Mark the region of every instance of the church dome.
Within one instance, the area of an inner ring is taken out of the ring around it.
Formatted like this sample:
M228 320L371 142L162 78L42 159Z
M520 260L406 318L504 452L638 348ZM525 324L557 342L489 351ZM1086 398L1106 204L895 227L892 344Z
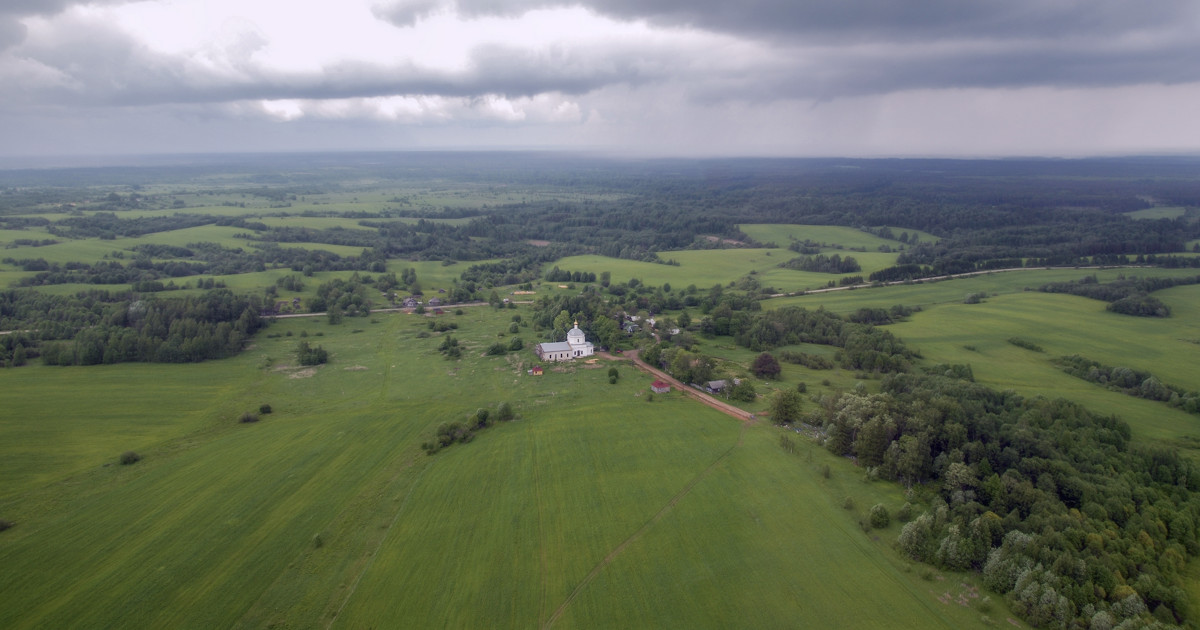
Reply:
M568 343L573 344L581 344L585 342L585 335L582 330L578 326L577 320L574 327L568 331L567 336Z

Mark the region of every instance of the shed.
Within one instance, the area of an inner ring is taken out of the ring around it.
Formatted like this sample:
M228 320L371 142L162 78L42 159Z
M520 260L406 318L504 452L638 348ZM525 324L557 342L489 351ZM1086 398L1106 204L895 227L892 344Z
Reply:
M655 380L651 385L650 389L655 393L669 393L671 390L671 385L668 383L661 380Z
M728 386L727 381L722 379L723 380L717 380L706 382L705 389L709 394L722 393Z

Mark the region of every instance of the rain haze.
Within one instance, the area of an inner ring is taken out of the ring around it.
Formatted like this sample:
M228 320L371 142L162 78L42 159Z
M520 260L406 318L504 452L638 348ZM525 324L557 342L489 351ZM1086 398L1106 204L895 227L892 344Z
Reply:
M273 151L455 149L572 149L643 155L890 156L1069 156L1200 152L1200 3L1188 0L1141 3L1111 0L1013 0L980 2L849 0L840 2L669 0L334 0L151 0L139 1L7 0L0 9L0 156Z

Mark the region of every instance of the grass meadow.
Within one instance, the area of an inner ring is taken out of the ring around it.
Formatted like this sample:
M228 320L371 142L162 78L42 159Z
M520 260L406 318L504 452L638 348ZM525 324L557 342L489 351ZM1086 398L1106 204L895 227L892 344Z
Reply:
M464 357L447 362L437 350L442 334L425 334L430 317L383 313L330 326L324 317L278 320L236 358L193 365L32 366L0 371L0 517L17 523L0 537L0 627L345 628L386 627L815 627L984 628L975 578L913 566L891 548L902 524L867 532L859 523L876 502L896 511L910 498L895 484L865 481L861 470L799 436L760 421L746 425L675 393L648 397L650 379L623 362L552 366L543 377L529 376L536 334L522 327L527 350L502 357L482 356L488 344L509 338L511 315L529 311L472 307L455 316ZM1108 314L1102 302L1026 290L1048 282L1098 275L1190 275L1188 271L1063 269L1000 273L949 281L833 292L767 300L763 308L797 305L846 312L862 307L921 306L909 320L888 328L922 353L924 363L970 363L980 383L1029 395L1064 396L1130 421L1138 440L1190 448L1200 440L1200 417L1105 390L1061 372L1050 359L1075 352L1107 364L1150 370L1167 383L1200 390L1200 287L1179 287L1157 293L1175 312L1165 320ZM612 280L706 288L754 272L763 284L793 290L823 286L831 276L778 269L793 254L781 248L665 252L679 267L580 255L557 261L561 269L612 273ZM519 416L430 457L421 450L438 425L510 402ZM754 381L762 398L746 408L765 412L768 393L806 382L810 393L854 387L860 376L845 370L816 371L785 363L780 380ZM842 228L747 226L751 235L775 233L872 250L852 254L867 266L890 264L870 234ZM414 267L425 292L450 285L470 263L392 261L389 271ZM697 340L731 374L743 374L755 354L724 339ZM235 291L256 291L293 271L282 269L222 278ZM172 244L233 237L207 227L142 237ZM331 363L310 369L293 365L300 339L331 351ZM69 243L100 257L141 238ZM1000 626L1012 615L996 600L986 614ZM237 420L264 403L274 410L253 424ZM338 272L305 278L305 296ZM1041 354L1008 343L1014 335L1041 345ZM117 460L131 449L143 459L128 467ZM989 294L982 304L962 304L967 293ZM619 367L620 381L608 384L608 365ZM565 291L543 283L537 293Z
M1115 393L1062 372L1051 360L1074 353L1114 366L1126 366L1152 372L1164 382L1191 390L1200 389L1200 318L1200 287L1179 287L1157 293L1174 311L1173 317L1162 319L1124 316L1105 311L1105 303L1076 296L1027 292L1000 295L975 305L948 303L936 304L889 329L921 352L927 363L970 363L977 381L998 389L1011 389L1027 396L1064 397L1082 402L1096 412L1117 414L1133 426L1135 437L1193 449L1200 438L1200 418L1160 403ZM1016 336L1042 347L1045 352L1035 352L1007 342ZM1192 450L1192 457L1200 457L1200 452Z
M0 538L0 627L70 627L394 627L801 626L980 627L980 612L939 596L973 592L965 577L921 575L889 547L900 526L864 533L858 521L877 501L897 510L905 499L899 486L865 482L856 468L795 436L796 454L779 447L782 430L762 424L745 425L674 393L647 401L649 378L618 362L619 384L609 385L604 361L553 368L539 378L525 374L536 359L530 351L486 358L482 351L505 330L513 311L472 307L456 318L465 356L446 362L436 350L441 335L419 336L429 318L400 313L348 319L334 327L321 318L281 319L236 358L194 365L123 365L88 368L28 367L0 372L5 398L0 425L0 516L18 523ZM431 457L418 448L439 425L503 401L513 403L519 417ZM296 368L292 352L302 336L332 352L332 363L316 368ZM238 423L238 416L267 402L274 409L255 424ZM144 457L129 467L116 462L127 449Z

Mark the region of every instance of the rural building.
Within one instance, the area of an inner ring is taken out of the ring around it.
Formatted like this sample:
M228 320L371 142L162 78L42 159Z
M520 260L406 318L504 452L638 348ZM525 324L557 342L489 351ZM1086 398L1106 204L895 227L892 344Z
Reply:
M670 384L660 380L655 380L651 385L652 392L657 393L668 393L672 390Z
M543 370L542 366L538 365L539 366L534 366L530 371L529 369L529 374L537 376L543 375Z
M428 303L431 306L439 306L443 304L443 302L440 298L434 297L429 300Z
M578 327L577 320L574 327L567 334L567 342L550 342L537 344L535 350L539 358L544 361L566 361L581 357L592 356L594 352L594 344L586 341L584 332Z
M720 380L708 381L705 386L706 391L711 394L722 393L728 386L727 380Z
M408 308L414 308L421 303L414 297L410 296L404 299L402 303L403 307Z

